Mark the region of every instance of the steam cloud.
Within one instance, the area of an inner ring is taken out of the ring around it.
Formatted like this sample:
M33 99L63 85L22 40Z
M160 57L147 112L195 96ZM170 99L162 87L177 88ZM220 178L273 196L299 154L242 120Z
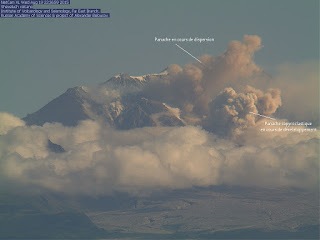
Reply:
M92 120L82 121L77 127L66 127L56 123L46 124L42 126L26 126L22 120L6 113L0 113L0 181L35 187L41 187L65 193L84 194L110 194L114 191L124 191L133 194L161 189L172 189L225 184L273 187L290 186L306 188L316 188L319 180L318 174L319 138L318 132L305 132L300 134L285 132L260 133L259 129L263 126L263 120L249 112L267 115L277 114L287 117L292 109L289 102L280 96L281 92L290 98L284 88L284 81L276 78L276 82L267 78L263 71L253 62L254 53L261 48L261 39L257 36L245 35L242 42L236 41L229 43L225 53L217 57L207 55L200 57L202 63L192 63L181 67L175 64L169 66L167 70L168 74L160 77L153 77L140 94L167 103L173 107L181 109L181 117L190 125L183 127L156 127L135 129L126 131L118 131L104 124ZM67 150L62 153L54 153L48 149L48 139ZM108 98L119 93L109 92ZM97 96L98 101L104 101L103 97Z

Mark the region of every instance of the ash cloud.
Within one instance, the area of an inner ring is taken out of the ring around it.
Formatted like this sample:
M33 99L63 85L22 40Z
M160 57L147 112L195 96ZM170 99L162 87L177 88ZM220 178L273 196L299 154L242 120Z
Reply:
M144 94L162 101L165 101L181 108L186 115L193 113L200 117L204 115L208 115L208 104L224 87L234 85L237 89L249 84L255 78L261 74L261 69L254 63L254 53L261 48L261 39L257 36L253 36L245 35L242 42L238 41L233 41L228 44L226 52L218 57L207 55L200 57L202 64L198 63L191 63L181 67L175 64L168 66L168 75L163 79L156 79L146 86ZM158 90L163 88L163 92Z
M164 102L184 120L188 125L184 127L148 127L122 131L115 130L101 121L86 120L73 127L67 127L57 123L47 123L42 126L26 126L22 120L7 113L0 113L0 181L24 186L29 189L34 188L44 188L69 194L105 195L118 191L139 194L161 189L175 189L224 184L266 187L296 187L316 190L319 179L319 147L319 132L305 132L300 134L287 132L274 132L266 134L259 131L265 121L249 112L272 116L307 120L302 117L311 117L316 105L308 94L309 89L313 98L319 93L314 90L314 78L318 73L311 74L307 66L300 67L312 77L306 77L306 82L299 81L300 77L293 84L287 74L293 69L289 67L281 74L273 79L267 78L263 71L254 61L254 53L261 48L261 39L257 36L245 35L242 41L233 41L228 44L226 52L219 56L207 55L200 57L203 64L191 63L181 67L175 64L168 66L167 75L151 76L149 81L139 93L153 100ZM121 101L121 91L110 91L101 95L96 95L96 102L112 102L114 98ZM310 100L310 105L303 109L302 102L298 112L293 106L299 106L296 100L291 102L299 91ZM61 146L66 152L54 153L48 149L48 140ZM298 89L306 83L306 90ZM297 89L291 93L291 89Z
M269 116L276 112L276 111L281 104L280 89L268 89L265 94L260 90L247 86L242 93L238 93L232 88L225 88L210 104L210 116L207 122L208 128L214 132L224 136L227 135L234 137L242 133L248 128L255 126L258 119L253 113L258 113L267 116Z

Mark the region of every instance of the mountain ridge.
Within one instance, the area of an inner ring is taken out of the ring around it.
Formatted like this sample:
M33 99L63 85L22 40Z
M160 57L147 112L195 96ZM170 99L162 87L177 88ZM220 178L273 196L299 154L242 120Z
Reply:
M42 125L46 123L58 122L66 126L76 126L79 121L88 119L100 121L107 123L116 128L122 130L150 126L181 126L185 125L183 120L176 113L180 110L173 111L171 107L164 103L147 98L139 93L145 84L152 80L153 77L163 77L168 73L165 71L158 74L150 74L136 77L121 73L94 87L79 86L67 89L67 91L51 101L39 110L23 118L27 125Z

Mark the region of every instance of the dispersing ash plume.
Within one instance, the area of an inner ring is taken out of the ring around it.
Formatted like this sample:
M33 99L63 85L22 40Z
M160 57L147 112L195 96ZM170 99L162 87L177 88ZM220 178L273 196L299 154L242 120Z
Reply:
M279 117L286 118L295 121L305 121L307 120L312 122L314 126L319 126L319 88L319 60L315 61L309 61L301 63L285 63L277 67L277 73L274 78L270 83L273 87L276 87L282 90L283 105L279 110Z
M261 69L257 66L253 60L255 52L261 48L261 39L257 36L253 36L245 35L242 42L238 41L233 41L229 43L226 52L218 57L207 55L200 57L202 63L191 63L181 67L176 64L170 65L167 70L168 74L163 78L156 78L147 85L144 90L144 94L153 98L170 103L181 108L186 115L193 113L201 117L208 114L208 103L225 87L229 85L245 86L245 82L248 82L248 78L254 78L261 73Z

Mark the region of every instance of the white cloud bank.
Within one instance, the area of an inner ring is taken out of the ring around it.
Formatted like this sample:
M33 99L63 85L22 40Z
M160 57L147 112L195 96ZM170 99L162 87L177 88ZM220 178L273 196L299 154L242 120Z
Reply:
M133 194L151 191L157 189L173 189L224 184L247 186L277 187L288 186L307 188L315 188L318 181L318 144L319 138L317 133L303 133L273 134L260 133L256 128L248 129L249 134L241 136L250 139L255 135L254 142L241 146L234 142L220 138L195 126L160 128L145 128L126 131L119 131L100 125L96 122L89 120L81 122L77 127L65 127L59 124L46 124L42 127L30 126L21 126L11 129L7 134L0 136L0 179L25 185L27 187L41 187L60 192L78 194L110 194L114 191L124 191ZM65 148L66 153L54 153L47 150L47 138Z

